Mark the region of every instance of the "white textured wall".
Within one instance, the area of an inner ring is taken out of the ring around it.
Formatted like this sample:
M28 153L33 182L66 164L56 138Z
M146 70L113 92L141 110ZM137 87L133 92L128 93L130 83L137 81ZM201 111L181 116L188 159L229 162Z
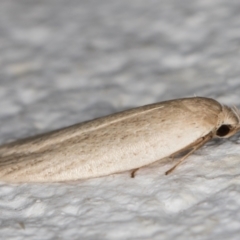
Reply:
M148 0L81 0L0 0L0 142L32 135L129 108L167 99L197 95L211 97L227 104L240 106L240 2L232 0ZM239 239L240 231L240 144L238 135L228 140L220 140L211 142L193 155L171 175L165 177L164 172L171 167L172 163L161 163L139 170L135 179L130 178L128 173L119 174L91 180L68 183L46 184L24 184L16 185L0 183L0 239L29 239L33 240L64 239L112 240L121 239L165 239Z

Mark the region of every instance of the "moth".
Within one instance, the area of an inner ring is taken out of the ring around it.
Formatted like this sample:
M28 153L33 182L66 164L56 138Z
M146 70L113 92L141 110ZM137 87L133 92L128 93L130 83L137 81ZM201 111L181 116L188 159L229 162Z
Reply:
M131 171L133 177L137 169L138 169L167 157L172 157L179 153L188 152L170 169L165 174L169 174L191 154L207 142L213 138L228 138L240 130L240 113L235 107L231 108L221 104L214 99L202 97L191 97L161 102L135 108L74 125L58 130L5 144L0 147L0 181L11 182L51 182L68 181L98 177L126 171Z

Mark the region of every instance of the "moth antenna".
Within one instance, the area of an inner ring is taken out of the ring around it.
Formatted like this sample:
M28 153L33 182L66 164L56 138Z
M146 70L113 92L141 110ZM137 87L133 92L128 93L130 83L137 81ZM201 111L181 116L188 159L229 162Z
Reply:
M231 108L233 112L234 112L238 119L238 122L240 122L240 111L235 105Z

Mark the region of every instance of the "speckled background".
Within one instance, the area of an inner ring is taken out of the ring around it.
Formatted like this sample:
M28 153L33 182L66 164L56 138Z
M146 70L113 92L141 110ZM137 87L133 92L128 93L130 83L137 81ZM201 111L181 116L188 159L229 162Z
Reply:
M235 0L160 0L131 0L80 0L1 0L0 8L0 143L58 128L132 107L169 99L196 95L212 97L226 104L240 106L240 2ZM0 239L29 239L33 240L64 239L112 240L121 239L170 239L239 239L240 231L240 144L239 134L228 140L219 140L211 142L193 155L171 175L165 177L164 172L172 166L171 162L159 163L139 170L135 178L131 179L128 173L118 174L97 179L67 183L37 184L0 184Z

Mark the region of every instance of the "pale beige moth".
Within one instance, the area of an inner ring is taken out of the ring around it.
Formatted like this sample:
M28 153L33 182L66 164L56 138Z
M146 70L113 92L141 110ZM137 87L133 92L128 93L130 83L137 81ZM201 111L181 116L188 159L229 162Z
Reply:
M133 176L137 169L138 169L165 158L174 156L179 153L188 151L166 174L170 173L174 169L188 156L207 142L213 138L226 138L231 136L240 130L240 115L237 109L223 105L213 99L202 97L194 97L173 100L156 103L132 109L106 116L40 135L31 137L5 144L0 147L0 181L11 182L46 182L69 181L99 177L131 170Z

